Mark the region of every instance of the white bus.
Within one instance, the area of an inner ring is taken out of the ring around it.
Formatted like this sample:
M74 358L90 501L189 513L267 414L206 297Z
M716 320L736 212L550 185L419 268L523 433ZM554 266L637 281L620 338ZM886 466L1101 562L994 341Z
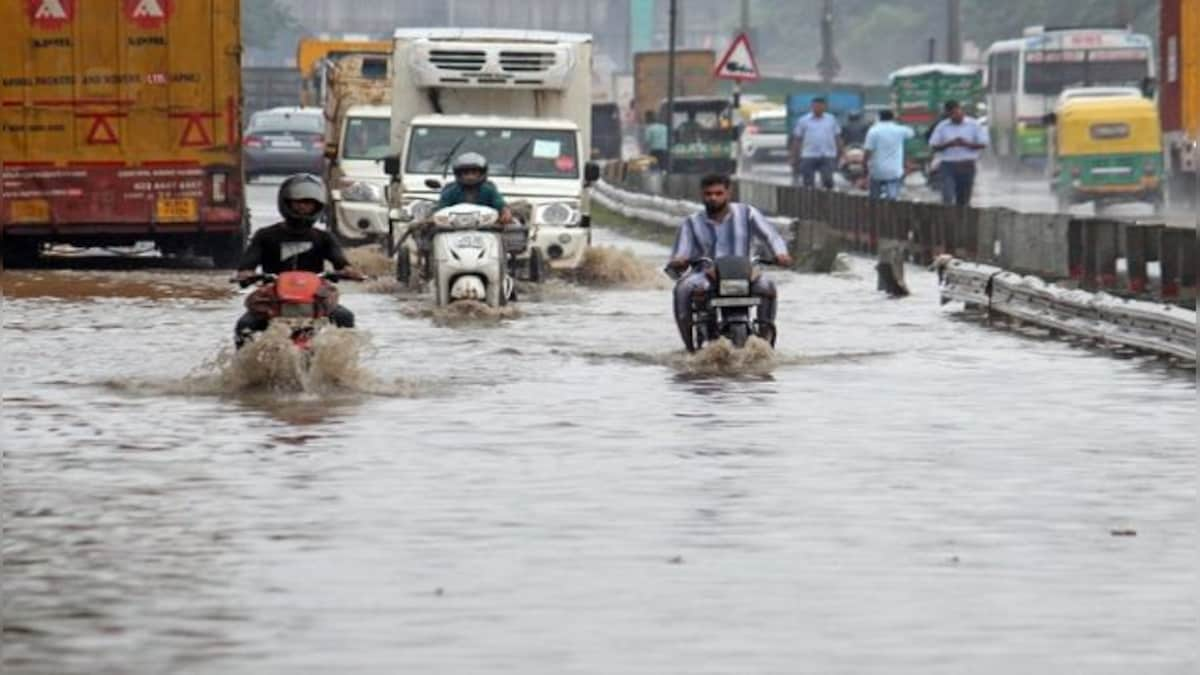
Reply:
M1155 72L1155 55L1150 37L1121 29L1048 29L1033 27L1026 29L1024 37L995 43L987 50L987 100L992 149L1003 165L1016 168L1025 163L1042 164L1047 154L1047 138L1043 117L1053 110L1060 93L1070 87L1130 86L1142 88Z

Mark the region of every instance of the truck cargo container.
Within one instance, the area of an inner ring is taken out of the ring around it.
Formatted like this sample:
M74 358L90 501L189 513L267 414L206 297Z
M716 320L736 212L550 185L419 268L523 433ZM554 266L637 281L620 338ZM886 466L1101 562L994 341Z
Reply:
M210 254L219 266L231 266L240 254L247 221L242 188L240 101L240 0L190 0L183 2L100 0L39 0L0 3L0 20L6 38L0 41L0 244L6 266L33 263L44 244L59 242L88 247L130 245L149 240L165 253Z

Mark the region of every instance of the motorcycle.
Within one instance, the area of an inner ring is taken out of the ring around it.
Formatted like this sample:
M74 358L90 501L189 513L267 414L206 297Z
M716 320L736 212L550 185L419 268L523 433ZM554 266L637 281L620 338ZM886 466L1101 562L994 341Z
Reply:
M845 150L839 171L843 177L852 188L862 190L868 189L868 171L866 161L866 153L864 147L857 145L850 145Z
M725 337L737 348L744 348L751 335L755 335L775 346L776 330L774 324L758 318L758 309L763 300L751 294L751 283L761 273L755 266L769 264L767 260L738 256L728 256L715 259L705 257L688 261L691 271L704 270L711 282L711 291L703 297L693 297L691 305L694 350L699 350L707 343ZM668 266L666 272L676 280L682 275ZM755 315L751 319L752 308Z
M247 297L245 303L247 309L254 313L267 316L270 324L284 323L290 328L290 339L297 350L306 355L311 353L313 340L320 331L331 325L329 315L338 305L338 290L334 284L346 278L332 271L320 275L305 271L289 271L278 274L260 274L241 280L231 280L245 288L257 284L258 288Z

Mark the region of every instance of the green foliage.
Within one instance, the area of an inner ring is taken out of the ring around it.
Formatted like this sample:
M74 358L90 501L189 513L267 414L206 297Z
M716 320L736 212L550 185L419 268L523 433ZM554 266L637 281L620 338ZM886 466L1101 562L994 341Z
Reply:
M243 0L241 8L242 12L242 33L244 46L265 49L272 47L275 42L282 37L290 34L298 26L289 9L279 4L278 0Z

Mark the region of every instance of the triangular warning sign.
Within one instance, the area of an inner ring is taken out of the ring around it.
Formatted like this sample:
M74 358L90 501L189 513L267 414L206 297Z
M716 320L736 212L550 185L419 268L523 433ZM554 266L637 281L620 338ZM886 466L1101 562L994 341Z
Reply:
M132 13L132 18L156 18L154 19L164 18L165 14L163 9L157 0L140 0Z
M33 18L38 19L66 20L69 18L60 1L61 0L41 0Z
M181 136L180 145L184 147L207 147L212 145L212 141L208 132L205 126L203 118L198 116L188 116L186 124Z
M756 80L760 78L758 67L747 35L743 32L735 38L714 71L714 76L721 79L728 79L742 81Z
M118 140L117 135L113 127L109 124L107 116L102 114L90 115L94 119L86 138L86 143L90 145L104 145L117 144Z

